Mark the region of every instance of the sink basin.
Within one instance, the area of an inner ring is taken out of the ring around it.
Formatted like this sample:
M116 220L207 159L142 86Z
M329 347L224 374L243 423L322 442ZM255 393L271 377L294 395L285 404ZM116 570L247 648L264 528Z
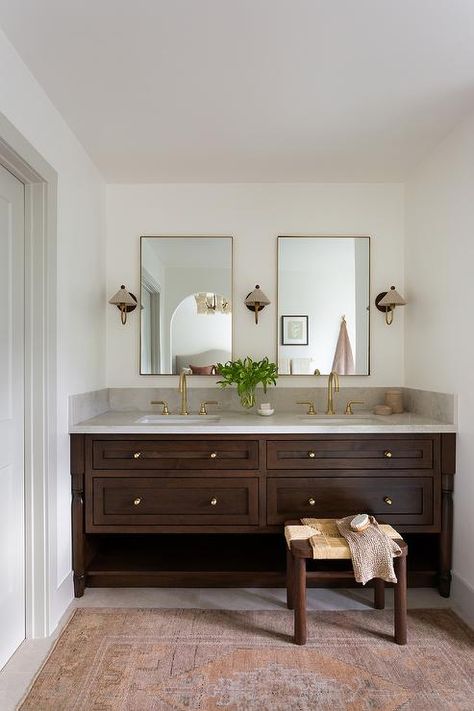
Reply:
M334 416L322 417L316 416L302 416L298 419L307 424L311 423L315 425L335 425L333 426L342 425L370 425L377 421L373 418L368 417L346 416L340 417Z
M179 423L181 425L208 425L219 421L221 417L212 415L165 415L148 415L142 417L135 421L138 424L162 425L165 426Z

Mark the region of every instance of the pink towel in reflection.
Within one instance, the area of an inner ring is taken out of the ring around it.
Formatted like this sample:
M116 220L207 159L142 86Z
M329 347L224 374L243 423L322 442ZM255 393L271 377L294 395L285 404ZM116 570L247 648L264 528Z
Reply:
M343 318L341 324L333 362L331 369L340 375L349 375L354 374L354 362L353 355L345 318Z

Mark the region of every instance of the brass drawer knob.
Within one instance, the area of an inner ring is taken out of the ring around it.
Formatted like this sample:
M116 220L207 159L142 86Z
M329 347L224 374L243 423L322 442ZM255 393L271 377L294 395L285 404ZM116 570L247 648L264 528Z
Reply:
M390 450L386 450L385 452L384 450L384 457L387 458L392 458L392 452Z
M311 458L315 458L316 454L314 451L309 451L308 453L308 457Z
M212 499L211 497L210 504L213 506L217 505L217 499L218 498L214 497Z
M210 457L210 458L214 459L217 458L217 452L211 452Z
M310 506L314 506L316 502L316 501L312 496L310 499L309 497L308 503Z
M141 505L140 504L142 500L140 497L136 497L138 498L135 498L133 503L134 503L135 506Z
M135 459L139 459L140 458L142 453L140 452L135 452L133 456Z
M388 505L392 505L392 503L393 503L391 498L387 496L385 497L384 498L384 502Z

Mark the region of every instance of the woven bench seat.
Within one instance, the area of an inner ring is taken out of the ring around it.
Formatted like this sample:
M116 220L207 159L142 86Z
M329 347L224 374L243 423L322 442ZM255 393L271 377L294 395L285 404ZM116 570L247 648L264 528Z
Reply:
M339 560L350 559L351 555L349 545L339 532L335 519L305 519L307 525L302 525L298 523L287 523L285 526L285 536L288 547L294 541L308 541L309 537L313 537L312 555L310 557L319 560ZM381 524L380 527L383 532L391 538L396 539L401 539L400 534L391 526L387 524Z
M294 609L294 642L301 645L306 643L306 584L307 580L306 561L351 560L351 555L349 546L338 530L335 519L304 519L303 523L299 521L288 521L285 525L285 537L287 545L287 604L289 609ZM408 547L396 530L390 526L382 524L380 528L391 538L396 540L402 551L401 555L393 560L397 582L394 586L394 638L396 643L402 645L406 644L407 634L407 593L406 560ZM374 586L374 608L383 609L385 605L385 582L377 578L373 580ZM311 578L323 577L327 580L336 575L340 576L341 572L322 571L319 574L317 570L311 572ZM344 571L344 577L353 578L353 571ZM312 544L308 541L312 537Z

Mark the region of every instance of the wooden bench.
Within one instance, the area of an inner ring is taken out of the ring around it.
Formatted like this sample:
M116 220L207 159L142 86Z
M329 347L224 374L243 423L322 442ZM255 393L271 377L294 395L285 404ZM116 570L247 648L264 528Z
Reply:
M351 556L349 546L343 537L338 534L334 519L318 519L325 531L329 531L329 535L322 535L318 550L314 556L312 547L309 541L307 527L301 525L301 521L288 521L285 525L285 535L287 542L287 607L294 610L294 640L296 644L305 645L307 637L306 608L306 583L308 578L329 580L336 575L330 571L319 570L307 572L306 560L350 560ZM394 586L394 639L397 644L404 645L407 640L407 585L406 562L408 547L393 527L382 525L382 529L397 542L402 550L402 555L393 559L397 582ZM385 609L385 582L380 579L374 579L374 608ZM337 578L346 577L354 580L353 570L337 571ZM298 532L294 527L298 527L302 530Z

